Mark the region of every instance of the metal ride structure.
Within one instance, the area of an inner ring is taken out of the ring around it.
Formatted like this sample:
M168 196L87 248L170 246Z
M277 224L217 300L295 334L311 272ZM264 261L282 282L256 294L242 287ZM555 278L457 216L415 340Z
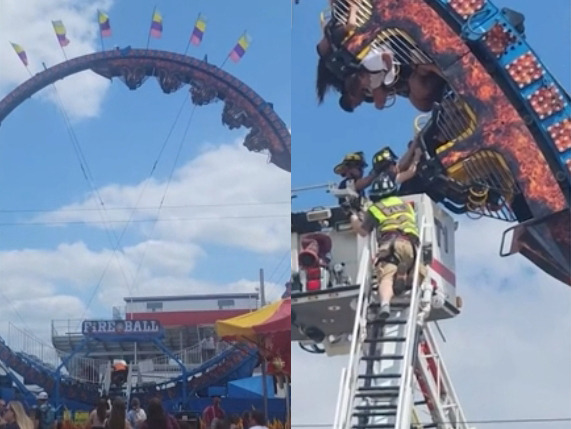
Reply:
M571 257L571 228L569 224L571 197L571 99L526 41L523 15L508 9L500 9L488 0L367 0L357 0L357 27L325 60L330 71L341 80L357 70L362 59L371 50L382 46L392 51L402 79L419 67L429 65L437 68L445 81L443 94L430 112L430 118L420 132L425 156L419 165L418 175L427 185L426 193L455 213L465 213L518 223L504 232L500 254L506 256L519 252L547 273L571 286L571 269L568 263ZM350 0L333 0L330 25L345 25L348 19ZM389 88L394 96L408 94L396 87Z
M103 77L110 79L114 77L120 78L131 90L135 90L141 86L147 77L156 77L163 92L167 94L173 93L185 85L190 85L190 95L194 104L200 106L206 105L216 101L222 101L224 105L222 116L223 123L232 129L244 126L250 130L244 141L244 146L254 152L269 151L272 163L284 170L291 172L291 136L287 127L273 109L272 104L266 101L247 85L227 72L216 66L189 56L170 52L146 49L133 49L127 48L84 55L59 64L37 74L16 88L0 101L0 125L11 112L27 99L45 87L61 79L86 70L90 70Z
M27 350L16 351L0 338L0 358L1 366L16 385L30 405L35 404L35 396L31 395L27 386L37 386L49 393L55 404L69 410L89 410L103 393L110 394L112 390L126 398L138 397L144 404L153 397L160 397L166 407L173 410L181 404L188 408L188 400L211 385L250 376L258 362L257 349L242 345L229 348L220 354L198 366L190 368L182 361L180 356L168 349L164 341L164 331L158 322L153 322L157 329L147 332L143 329L132 330L124 328L131 323L148 324L152 322L112 321L83 321L83 339L77 343L70 353L61 353L36 342L36 347L30 347L35 339L30 337L25 338ZM117 390L112 387L112 366L110 360L89 358L89 354L102 345L115 343L123 344L136 341L143 348L155 347L160 350L179 367L178 373L161 382L138 385L135 381L140 375L140 365L129 365L125 381ZM109 328L104 332L93 332L85 328L86 324L105 326ZM19 381L16 374L23 378L23 382Z
M244 141L244 146L252 152L270 152L270 162L289 173L291 169L291 135L286 125L273 109L273 105L265 100L247 85L227 72L216 66L189 56L164 51L126 47L86 55L71 59L38 73L17 87L0 101L0 124L23 102L45 87L71 75L88 70L108 79L118 78L132 90L139 88L148 77L155 77L164 93L170 94L188 85L192 103L196 106L202 106L219 101L223 102L222 123L232 129L244 127L250 130ZM76 362L79 354L86 352L91 341L125 341L125 337L87 338L71 354L59 354L60 361L57 367L46 365L36 356L11 350L8 344L0 338L0 360L7 369L22 376L27 384L41 387L69 409L91 409L101 393L103 380L80 380L73 377L68 367ZM257 354L249 347L232 347L197 368L189 370L161 343L160 336L144 339L154 344L181 367L180 375L162 383L130 388L128 394L136 395L143 400L159 395L172 410L180 404L187 405L187 400L198 391L203 390L213 383L249 376L257 363Z
M413 428L470 429L435 339L436 321L459 316L462 302L457 292L454 237L458 224L448 212L474 214L517 223L508 254L519 252L549 274L571 285L569 261L571 165L571 114L570 97L550 74L525 40L523 18L513 11L500 10L487 0L331 0L331 23L345 25L348 21L350 3L357 4L357 25L325 59L328 69L341 80L357 70L369 49L382 45L391 50L401 71L422 64L435 64L446 78L446 90L423 122L415 122L424 154L418 173L429 185L424 193L401 197L414 207L419 224L420 244L410 290L393 299L391 316L384 321L368 320L368 310L377 303L374 290L377 281L374 263L377 245L375 237L361 238L353 232L346 212L337 205L292 213L292 342L297 342L306 352L348 356L348 365L342 370L333 429L409 429ZM330 186L329 192L336 197L355 197L351 191ZM418 281L421 262L429 268L424 282ZM421 418L421 411L430 418ZM392 95L404 95L395 90Z

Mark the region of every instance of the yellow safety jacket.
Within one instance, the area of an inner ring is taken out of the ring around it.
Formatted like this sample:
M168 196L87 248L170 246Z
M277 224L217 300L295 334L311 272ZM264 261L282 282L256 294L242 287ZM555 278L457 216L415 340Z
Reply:
M390 232L399 232L410 235L419 239L419 233L416 221L416 215L411 205L405 202L398 197L393 196L381 200L373 204L369 207L368 212L379 222L378 233L381 236Z

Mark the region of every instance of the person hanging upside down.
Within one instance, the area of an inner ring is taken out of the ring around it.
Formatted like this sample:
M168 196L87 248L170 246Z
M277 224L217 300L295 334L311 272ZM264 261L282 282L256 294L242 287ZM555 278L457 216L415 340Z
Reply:
M350 1L348 17L345 23L332 19L324 28L324 36L317 46L317 50L319 58L317 70L317 79L316 83L318 102L322 103L329 88L333 88L342 94L339 100L340 107L347 112L351 112L364 102L373 103L377 109L384 109L388 96L397 94L409 99L412 105L422 112L430 112L435 102L440 102L447 85L445 77L438 67L434 64L425 64L412 62L400 64L398 70L393 52L388 44L382 44L375 46L370 46L369 50L359 64L352 66L344 71L342 76L336 74L329 69L328 62L337 49L341 48L347 39L358 27L357 18L358 4L354 1Z

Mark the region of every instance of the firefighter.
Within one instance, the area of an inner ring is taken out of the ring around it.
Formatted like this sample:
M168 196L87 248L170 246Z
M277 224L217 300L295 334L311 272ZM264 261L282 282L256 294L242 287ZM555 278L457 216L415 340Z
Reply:
M362 221L355 212L350 217L351 226L356 233L365 237L376 229L377 235L378 251L375 262L379 284L380 306L375 308L377 312L374 317L383 320L390 316L390 303L393 296L401 294L406 290L408 283L408 275L414 266L419 240L419 233L416 221L416 215L412 207L397 196L397 186L389 175L383 173L372 185L369 197L372 203L364 214ZM425 273L421 272L420 281L422 282Z
M339 189L350 189L356 192L359 196L358 200L365 198L365 189L371 185L378 175L378 174L374 167L369 174L365 177L365 169L368 165L365 160L363 152L354 152L352 153L348 153L339 164L335 166L334 170L335 174L341 175L343 179L338 186ZM339 202L342 206L346 202L346 198L341 198ZM356 210L359 205L355 205Z
M380 173L387 173L399 188L399 195L407 195L413 193L423 193L425 187L421 184L416 183L418 180L416 176L417 168L422 156L422 152L418 138L416 136L408 145L407 151L400 160L388 146L377 152L373 157L373 163L376 170Z

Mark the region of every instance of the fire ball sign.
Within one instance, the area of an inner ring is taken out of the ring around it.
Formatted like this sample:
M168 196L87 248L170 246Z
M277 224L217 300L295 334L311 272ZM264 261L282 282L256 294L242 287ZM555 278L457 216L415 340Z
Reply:
M161 331L161 326L159 322L154 320L141 320L131 321L115 320L105 321L99 320L101 321L84 321L82 324L82 333L85 335L105 335L140 334L159 334Z

